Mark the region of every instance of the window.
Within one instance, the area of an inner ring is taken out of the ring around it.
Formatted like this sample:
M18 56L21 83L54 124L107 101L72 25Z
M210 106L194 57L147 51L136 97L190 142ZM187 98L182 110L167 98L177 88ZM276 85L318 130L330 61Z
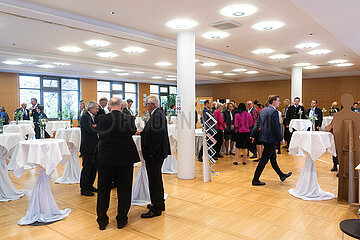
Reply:
M36 98L41 105L44 105L44 111L49 119L58 119L58 113L61 112L61 119L69 119L69 112L71 111L75 119L77 118L77 114L80 94L79 93L79 86L80 82L79 79L63 78L59 77L39 76L19 75L20 97L20 103L25 102L31 107L31 98Z
M105 97L109 100L112 97L118 97L123 100L131 99L133 102L131 109L134 113L137 108L137 101L138 103L137 94L137 84L135 83L127 83L116 81L106 81L98 80L97 83L97 93L98 101L101 97Z
M176 104L174 103L168 103L168 97L170 94L174 94L177 95L177 88L176 86L160 85L150 85L150 93L151 95L155 95L159 98L160 102L160 104L161 106L164 102L167 108L171 104Z

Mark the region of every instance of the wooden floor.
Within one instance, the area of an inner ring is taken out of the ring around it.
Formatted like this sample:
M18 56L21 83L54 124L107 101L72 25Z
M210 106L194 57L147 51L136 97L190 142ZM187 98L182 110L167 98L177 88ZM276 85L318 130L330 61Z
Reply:
M293 197L288 193L288 189L294 188L304 162L304 158L291 156L283 152L278 158L280 167L285 172L292 170L293 174L286 182L281 182L268 163L262 175L261 180L267 182L266 186L256 187L251 186L251 181L256 164L249 160L247 165L232 165L233 157L226 157L219 160L214 169L221 172L219 176L212 176L212 182L203 184L201 172L201 164L196 160L196 178L192 180L180 180L174 175L164 175L165 191L168 195L166 202L166 210L162 216L151 219L141 219L140 214L146 211L145 206L132 206L129 213L129 223L122 231L116 228L116 191L112 191L111 205L109 211L110 223L106 231L100 231L97 226L95 209L96 205L96 197L89 197L81 196L79 192L79 184L67 185L55 184L53 178L51 182L52 191L60 209L68 207L72 210L71 214L63 220L51 224L39 226L21 226L17 224L18 220L25 215L29 201L29 194L18 200L0 203L0 239L44 239L48 240L63 239L196 239L274 239L279 240L302 239L341 239L341 232L339 228L339 222L345 219L357 217L356 206L351 207L344 202L339 203L336 199L318 202L304 201ZM331 164L331 155L324 155L316 164L319 183L323 190L337 194L337 179L335 172L330 172ZM36 169L27 170L19 180L9 171L10 177L18 189L32 190L38 175ZM58 171L61 176L64 168L59 165ZM136 167L135 174L140 169Z

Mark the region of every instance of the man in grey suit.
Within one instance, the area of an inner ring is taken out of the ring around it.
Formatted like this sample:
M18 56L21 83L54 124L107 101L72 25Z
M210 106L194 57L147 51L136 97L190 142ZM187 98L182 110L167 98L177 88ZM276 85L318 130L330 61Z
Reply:
M285 181L285 179L291 176L292 172L285 174L281 171L277 163L276 158L276 147L279 142L285 143L281 133L279 121L279 115L277 109L279 107L280 101L279 96L275 95L269 95L268 102L269 106L261 111L257 122L251 134L252 141L254 141L254 136L256 136L258 131L260 131L258 141L264 145L264 148L262 156L259 160L259 162L254 174L252 185L265 185L265 183L259 180L261 174L264 168L270 159L272 167L279 176L281 181Z

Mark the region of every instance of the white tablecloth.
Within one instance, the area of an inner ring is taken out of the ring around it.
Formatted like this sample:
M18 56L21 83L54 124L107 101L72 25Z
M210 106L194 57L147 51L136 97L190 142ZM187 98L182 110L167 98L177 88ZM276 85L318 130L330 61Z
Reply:
M16 121L11 121L10 124L11 125L29 125L33 127L34 129L34 125L33 121L29 120L20 120L19 119L18 124L16 124Z
M289 131L292 132L293 132L293 128L294 129L298 131L307 131L308 128L312 129L312 122L308 119L292 119L290 122L289 127Z
M46 126L45 129L47 133L51 136L53 136L53 133L57 131L58 129L69 128L70 128L70 121L49 121Z
M69 161L67 163L63 173L63 176L59 178L54 182L64 184L69 184L80 183L80 175L81 171L80 164L78 158L77 153L80 147L81 139L81 132L80 128L68 128L66 129L58 129L56 132L55 139L64 139L67 143L69 147L71 153L71 157Z
M321 128L324 129L328 126L329 126L333 119L333 116L326 116L328 117L324 117L323 120Z
M317 159L327 151L334 156L336 156L336 151L335 146L334 137L331 133L327 132L311 131L297 131L293 133L293 134L289 149L290 154L301 156L306 156L305 163L299 178L295 189L290 189L289 193L294 196L300 198L304 200L311 200L318 201L331 199L335 197L335 195L331 193L323 191L320 187L318 183L316 172L315 164L315 160Z
M49 176L56 168L59 163L64 164L70 157L70 153L65 140L61 139L38 139L19 142L14 151L12 158L15 164L15 168L14 172L15 176L19 178L23 172L23 167L27 164L31 163L36 165L39 169L39 176L32 193L31 198L26 214L18 223L20 225L27 225L36 222L52 222L60 220L66 217L70 214L71 210L67 208L64 210L59 210L51 191L50 187Z
M14 200L18 199L24 195L25 191L21 190L17 190L14 185L11 181L8 175L8 169L7 171L6 161L7 157L11 154L13 149L19 142L23 140L23 136L18 133L7 133L3 134L0 134L0 202Z
M3 129L4 131L2 132L7 133L20 133L25 139L25 136L29 134L30 138L34 137L35 136L35 132L33 126L29 124L24 124L20 125L5 125Z

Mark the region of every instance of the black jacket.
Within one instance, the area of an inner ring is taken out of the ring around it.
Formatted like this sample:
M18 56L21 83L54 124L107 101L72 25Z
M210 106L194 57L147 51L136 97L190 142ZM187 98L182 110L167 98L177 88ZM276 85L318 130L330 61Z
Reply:
M37 123L39 119L39 115L37 111L36 110L36 106L39 104L36 104L36 105L32 107L35 108L31 111L31 115L33 118L33 122Z
M268 106L261 111L259 117L253 130L251 134L252 137L259 135L258 140L259 142L266 143L270 143L276 145L283 139L280 128L278 111L271 106ZM257 132L260 131L259 133Z
M132 117L124 114L119 111L115 110L108 114L104 114L98 117L97 129L99 133L99 139L97 156L98 161L97 162L99 166L114 167L128 166L140 161L137 149L132 137L136 132L136 127Z
M123 114L130 116L132 115L130 111L126 108L123 109Z
M323 119L322 110L316 107L315 110L315 114L317 115L317 119L319 119L315 121L315 128L317 127L321 127ZM310 113L311 109L308 109L307 111L307 115L310 116Z
M82 115L80 122L81 128L81 143L80 150L81 154L88 154L93 155L95 151L95 149L98 143L98 133L96 129L91 125L96 124L96 117L95 120L92 119L89 112L87 112Z
M225 124L226 124L226 128L229 129L231 128L231 125L234 125L234 120L235 118L232 112L227 111L229 110L224 110L223 112L223 116ZM231 119L231 114L233 117L232 121Z
M298 114L300 109L302 110L302 119L306 119L306 109L302 106L298 105L298 107L296 107L293 105L291 105L287 110L286 116L284 120L284 125L287 126L289 125L291 120L294 119L300 119L300 115Z
M23 108L19 108L15 110L15 114L19 111L20 111L24 112L23 116L23 120L30 120L30 111L27 109L23 110Z
M146 161L151 161L152 158L160 158L164 159L171 154L166 117L163 111L158 107L150 116L150 117L144 128L144 129L141 133L141 144L142 152L143 156Z

